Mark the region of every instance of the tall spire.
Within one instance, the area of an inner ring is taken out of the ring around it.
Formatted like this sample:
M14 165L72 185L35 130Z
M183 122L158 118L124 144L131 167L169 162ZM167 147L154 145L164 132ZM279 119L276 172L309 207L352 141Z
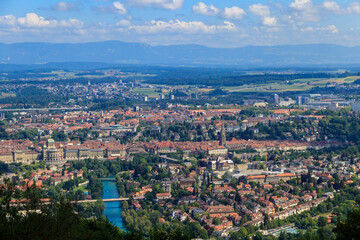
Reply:
M221 131L220 145L225 146L226 144L226 134L224 126L224 124L222 124Z

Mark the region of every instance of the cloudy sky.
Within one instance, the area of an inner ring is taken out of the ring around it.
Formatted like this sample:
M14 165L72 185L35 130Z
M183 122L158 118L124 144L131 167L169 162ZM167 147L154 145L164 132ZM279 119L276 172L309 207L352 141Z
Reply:
M267 1L263 0L211 0L207 1L185 0L81 0L67 1L45 0L0 0L0 42L8 43L19 42L88 42L110 40L118 40L130 42L141 42L153 45L186 44L198 44L215 47L238 47L248 45L271 45L321 43L332 43L351 46L360 45L360 1L354 1L292 0L288 1L280 0Z

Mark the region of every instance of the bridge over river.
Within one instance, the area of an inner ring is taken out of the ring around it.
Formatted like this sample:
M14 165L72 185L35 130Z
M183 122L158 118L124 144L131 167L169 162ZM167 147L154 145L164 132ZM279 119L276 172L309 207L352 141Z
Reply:
M104 203L105 202L113 202L126 201L130 199L128 198L113 198L109 199L102 199ZM92 199L90 200L86 200L72 201L72 203L82 203L95 202L99 199Z
M104 181L116 181L116 178L99 178L99 180Z

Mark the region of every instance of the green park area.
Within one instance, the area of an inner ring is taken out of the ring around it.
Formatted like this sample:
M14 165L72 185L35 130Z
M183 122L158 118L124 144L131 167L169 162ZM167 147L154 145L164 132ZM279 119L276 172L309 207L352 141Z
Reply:
M74 192L78 191L79 190L84 191L82 192L86 192L89 190L85 187L87 187L87 183L86 185L79 185L78 187L74 187Z

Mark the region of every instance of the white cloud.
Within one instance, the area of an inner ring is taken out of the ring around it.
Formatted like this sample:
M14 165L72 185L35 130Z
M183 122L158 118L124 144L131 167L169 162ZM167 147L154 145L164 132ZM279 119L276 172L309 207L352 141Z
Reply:
M246 12L241 8L234 6L235 7L225 8L222 14L223 18L230 19L239 19L243 18L246 14Z
M295 18L304 22L308 22L312 21L314 22L319 21L321 17L321 13L325 11L335 14L360 14L360 3L356 1L351 3L346 7L341 7L337 1L324 0L320 5L314 5L312 0L296 0L290 4L290 8L291 8L295 11L294 18Z
M122 15L127 13L127 9L125 7L121 2L117 1L116 1L109 5L107 6L101 5L97 7L94 7L95 10L99 12L106 13L113 13Z
M347 7L342 8L337 2L333 1L324 1L322 5L325 10L338 14L359 14L360 12L360 3L358 2L354 2L350 3Z
M222 31L229 31L229 32L233 31L237 31L239 30L237 26L233 23L228 21L224 21L224 23L225 24L216 26L217 30Z
M129 27L131 24L129 20L123 19L121 20L116 23L116 26L121 27Z
M264 17L270 16L270 10L268 6L264 5L263 5L259 3L260 4L254 4L249 7L250 12L254 14L259 16Z
M204 4L206 3L200 2L195 5L193 5L192 9L195 14L205 15L210 16L215 16L220 17L226 19L232 19L234 20L243 18L246 14L244 10L240 8L235 6L231 7L225 7L224 9L218 8L211 4L209 5Z
M290 3L290 8L294 10L294 15L293 15L298 21L305 22L315 22L320 20L320 15L318 7L313 4L312 0L294 0L296 1Z
M320 28L321 31L325 31L330 33L333 34L338 34L339 32L338 28L334 25L329 25L326 27Z
M112 6L113 6L114 10L115 13L122 14L126 14L127 12L127 11L123 4L118 1L115 1Z
M65 27L74 27L79 28L85 25L84 24L82 21L81 21L77 19L71 19L67 20L61 20L59 24L60 26Z
M163 21L158 21L152 20L150 25L136 25L129 27L130 30L134 30L139 33L149 33L172 32L176 32L184 34L197 34L195 33L213 34L218 32L227 31L231 32L236 31L239 29L232 22L224 21L222 25L207 25L200 21L194 21L188 22L177 20L171 20L167 22Z
M290 3L290 7L297 10L304 11L308 10L309 8L313 6L312 0L295 0L294 2Z
M360 12L360 3L358 2L352 2L347 8L348 13L352 13L359 14Z
M268 6L260 4L254 4L250 6L249 7L249 11L255 15L260 16L262 19L262 23L264 26L273 27L274 27L278 25L276 16L272 16L271 12Z
M192 9L195 14L199 14L203 15L214 16L218 15L220 11L220 9L215 7L215 6L211 4L212 5L206 5L205 3L201 2L200 2L196 5L192 6Z
M77 8L79 4L79 3L66 2L62 1L60 2L58 2L54 7L53 5L52 9L58 11L63 11L75 10L79 9Z
M325 10L337 13L341 13L342 11L342 10L338 3L334 1L324 1L322 5Z
M127 0L127 4L128 2L131 6L132 5L143 7L147 7L160 8L164 9L173 10L181 8L183 5L184 0Z
M273 27L278 25L277 23L277 19L274 17L264 17L263 20L263 25Z
M27 13L24 17L16 18L15 16L11 15L0 16L0 24L1 26L16 27L20 30L23 30L31 28L33 29L37 28L38 29L51 29L49 28L55 29L56 27L71 28L76 27L74 28L79 28L84 26L83 22L77 19L60 20L61 21L53 20L46 20L45 18L34 13Z
M0 25L11 26L12 26L16 25L17 21L16 17L12 15L6 15L4 16L0 16Z
M314 31L313 27L304 27L306 28L301 28L300 31L305 32L313 32Z
M27 13L25 17L18 18L18 21L19 25L26 27L54 27L57 25L57 21L55 20L47 20L43 17L40 16L40 17L35 13Z

